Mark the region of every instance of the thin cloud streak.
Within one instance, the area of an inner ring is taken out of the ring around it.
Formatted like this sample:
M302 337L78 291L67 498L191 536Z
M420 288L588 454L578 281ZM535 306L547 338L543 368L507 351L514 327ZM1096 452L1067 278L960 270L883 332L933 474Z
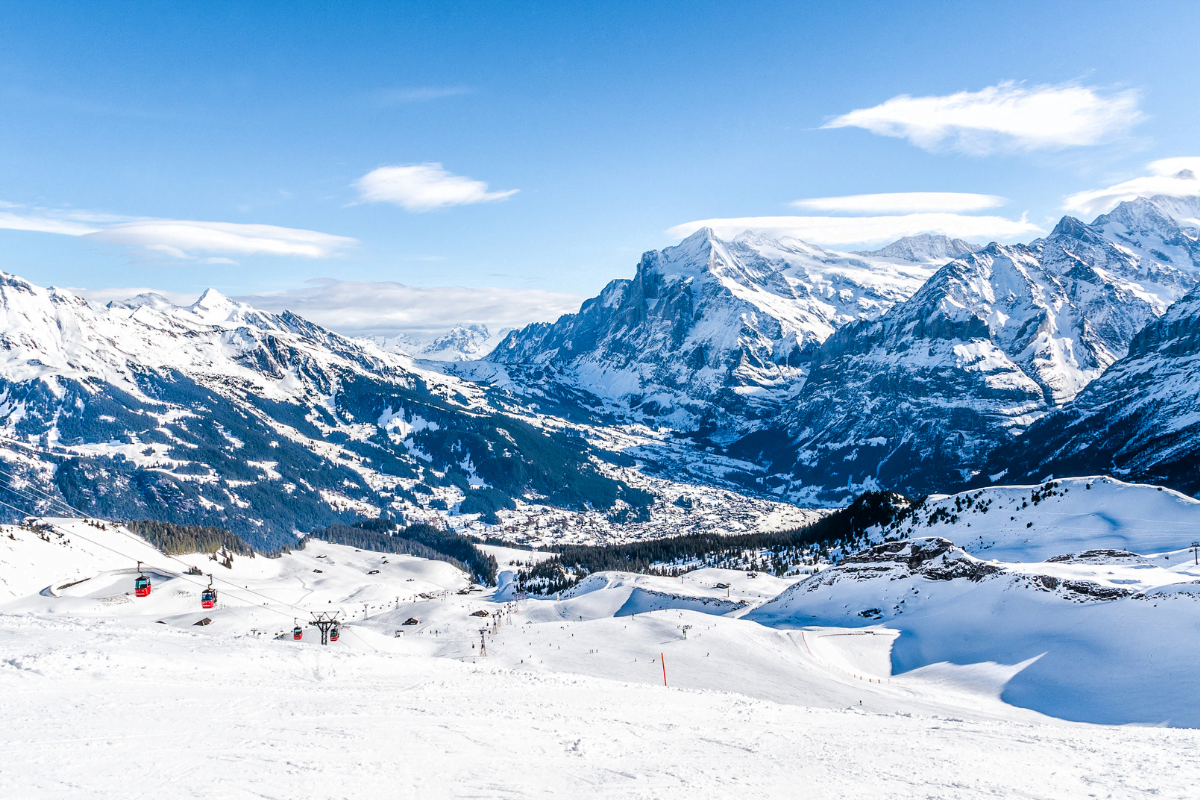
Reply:
M665 234L672 239L682 239L703 228L712 228L719 238L730 239L748 230L779 238L787 237L822 246L863 246L889 243L905 236L927 233L938 233L955 238L969 239L1008 240L1045 231L1024 219L1015 220L994 216L976 216L939 213L859 217L786 216L706 219L686 223L669 228Z
M86 238L113 244L136 247L182 259L195 258L197 253L292 256L307 258L328 258L357 243L355 239L308 230L269 225L175 220L152 220L118 224L99 231L86 234Z
M519 190L489 192L487 183L447 172L439 162L411 165L397 165L377 168L355 181L361 202L389 202L411 212L425 212L453 206L499 201L515 195Z
M972 193L942 192L903 192L812 198L794 201L790 205L796 208L823 212L865 214L940 212L958 213L982 210L1007 204L1007 199L998 196Z
M178 259L199 261L203 263L237 263L226 256L268 255L310 258L331 258L358 244L357 239L309 230L270 225L183 220L141 219L84 211L39 209L0 211L0 229L17 230L65 235L107 244L129 247ZM3 204L4 209L21 209L11 204Z
M1101 144L1123 134L1145 117L1138 109L1139 94L1132 90L1110 93L1072 83L1025 87L1010 80L975 92L962 91L951 95L916 97L902 94L874 107L855 110L827 122L822 128L858 127L879 135L906 139L915 145L929 151L952 150L976 156L1005 151L1049 150Z

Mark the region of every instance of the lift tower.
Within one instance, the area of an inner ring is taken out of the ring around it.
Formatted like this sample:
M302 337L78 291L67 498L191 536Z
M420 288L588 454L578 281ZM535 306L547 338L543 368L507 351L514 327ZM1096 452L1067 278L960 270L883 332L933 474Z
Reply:
M338 626L338 616L340 612L335 612L331 614L323 612L313 614L312 624L320 630L321 636L321 645L327 645L329 640L329 633L330 629Z

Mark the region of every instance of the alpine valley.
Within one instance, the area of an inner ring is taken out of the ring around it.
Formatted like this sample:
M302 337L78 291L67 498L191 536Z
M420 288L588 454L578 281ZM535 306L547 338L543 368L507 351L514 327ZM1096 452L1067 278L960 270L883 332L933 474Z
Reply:
M1198 392L1186 381L1190 311L1185 303L1163 316L1200 281L1200 198L1150 197L1122 203L1090 224L1065 216L1047 237L1025 244L976 246L931 235L902 240L872 253L836 254L793 240L774 241L748 233L726 243L703 229L676 247L644 255L632 281L615 281L574 315L511 333L487 358L493 368L472 365L458 372L533 398L573 403L594 413L686 432L697 445L756 466L752 471L713 471L712 477L804 505L842 505L866 489L888 489L914 495L951 491L984 481L989 458L1019 459L1022 478L1072 474L1071 465L1142 479L1154 477L1194 493L1178 465L1194 461L1195 437L1176 430L1193 424ZM1102 455L1097 442L1112 440L1095 430L1097 413L1137 440L1138 457ZM1071 462L1065 462L1052 434L1065 419L1089 419L1074 426ZM1120 406L1133 383L1145 398L1135 423ZM1000 465L990 472L998 480L1019 474ZM1142 443L1140 430L1158 431L1153 447ZM1022 435L1045 417L1034 438Z
M1200 273L1200 198L1150 197L1124 203L1089 224L1065 216L1047 237L1025 244L983 246L926 233L869 252L843 253L747 232L727 242L704 228L674 247L644 254L632 280L615 280L574 314L509 332L498 344L485 328L464 326L428 343L346 338L289 313L268 314L210 291L183 307L150 293L100 307L62 289L38 287L9 274L0 283L0 413L5 514L15 520L60 500L96 516L224 527L262 548L281 547L314 528L380 514L410 522L432 522L525 544L619 541L714 529L741 533L797 526L867 490L886 489L914 496L1006 481L1101 472L1197 492L1197 391L1194 373Z

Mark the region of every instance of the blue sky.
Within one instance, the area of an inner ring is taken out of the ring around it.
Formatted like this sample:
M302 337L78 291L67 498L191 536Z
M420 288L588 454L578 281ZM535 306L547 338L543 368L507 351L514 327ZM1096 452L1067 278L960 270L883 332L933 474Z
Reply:
M700 221L736 220L819 239L832 248L935 222L972 239L1029 240L1072 207L1085 218L1106 202L1079 195L1166 172L1161 160L1200 156L1199 7L1191 3L625 3L133 4L6 4L0 47L0 268L39 283L85 288L101 299L146 286L183 298L211 285L230 295L259 295L263 306L291 305L347 332L435 328L450 320L504 322L555 316L616 277L630 277L641 252L669 245ZM792 205L796 201L885 193L957 193L985 198L910 196ZM796 216L856 219L798 223L764 219ZM941 216L895 222L910 211Z

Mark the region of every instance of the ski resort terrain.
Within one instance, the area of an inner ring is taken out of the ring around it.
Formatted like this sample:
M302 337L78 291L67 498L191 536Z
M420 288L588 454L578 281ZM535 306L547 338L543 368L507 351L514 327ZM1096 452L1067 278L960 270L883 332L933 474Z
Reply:
M544 596L517 592L515 574L555 553L480 544L499 566L496 586L482 586L451 563L310 540L272 557L221 552L166 555L123 526L95 519L41 518L0 529L0 668L6 761L0 785L4 797L113 797L135 791L179 797L275 796L548 797L561 795L667 797L696 793L718 796L814 797L1111 796L1189 797L1200 769L1200 687L1193 667L1200 655L1200 569L1191 541L1200 525L1200 501L1158 487L1084 478L930 498L831 553L830 562L786 576L699 566L674 577L608 571L590 574L568 590ZM324 645L314 620L320 614L338 617L338 638ZM151 582L147 596L135 596L139 576ZM211 608L200 607L209 586L217 591Z

